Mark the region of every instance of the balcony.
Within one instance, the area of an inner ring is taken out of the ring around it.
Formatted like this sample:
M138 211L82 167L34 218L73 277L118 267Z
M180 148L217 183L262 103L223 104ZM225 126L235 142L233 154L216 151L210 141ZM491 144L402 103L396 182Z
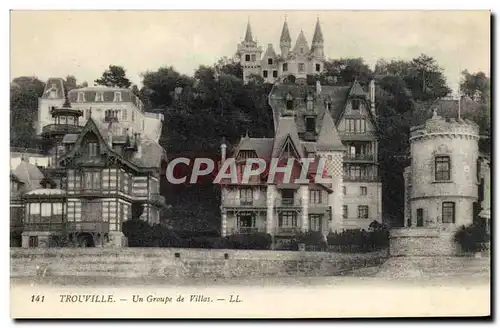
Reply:
M252 200L247 200L239 198L225 198L224 201L224 206L226 207L249 208L262 208L267 206L266 204L266 200L264 199Z
M340 138L344 141L351 141L349 140L358 141L370 141L375 139L376 135L372 132L359 132L355 131L353 132L341 131L343 132L339 132Z
M302 201L301 199L287 198L282 198L280 199L276 199L275 202L275 206L278 207L299 207L302 205Z
M298 227L278 227L276 233L277 235L284 236L290 236L298 234L300 232L300 228Z
M42 136L45 137L49 137L53 135L62 135L71 133L72 134L80 134L84 127L80 126L71 124L50 124L45 126L42 129Z
M344 155L343 160L346 161L366 161L370 162L374 161L375 158L373 154L346 154L348 155Z
M89 221L83 221L81 222L53 223L25 223L24 227L24 231L29 231L62 233L63 231L70 232L94 232L105 233L109 232L109 223L105 222Z
M380 182L380 177L378 176L358 176L344 175L343 178L344 181L355 182Z
M238 227L240 228L236 228L232 229L232 233L235 234L250 234L260 232L264 232L264 229L262 229L255 227Z

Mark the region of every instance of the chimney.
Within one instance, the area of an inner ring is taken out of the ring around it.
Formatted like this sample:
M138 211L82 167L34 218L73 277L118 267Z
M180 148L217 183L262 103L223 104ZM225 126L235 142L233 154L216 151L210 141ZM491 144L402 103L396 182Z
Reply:
M369 88L370 107L370 108L373 115L376 116L375 107L375 82L373 79L370 81Z

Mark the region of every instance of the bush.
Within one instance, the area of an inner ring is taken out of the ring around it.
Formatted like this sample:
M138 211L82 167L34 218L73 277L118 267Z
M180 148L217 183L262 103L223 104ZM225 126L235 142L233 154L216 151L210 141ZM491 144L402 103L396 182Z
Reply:
M270 249L272 242L272 238L270 234L259 232L248 234L236 234L230 235L226 237L226 247L234 249L252 249L265 250Z
M373 231L368 232L364 230L356 229L345 230L341 232L330 232L327 238L328 245L333 247L336 251L345 252L367 252L385 248L389 246L389 231L382 226L376 225L374 223L374 226L370 225Z
M313 231L301 233L296 236L292 242L292 250L298 250L298 244L305 244L306 249L315 250L326 250L327 244L321 232Z
M459 244L463 252L477 252L481 251L485 249L486 233L485 228L477 224L473 224L467 227L463 226L456 232L454 237L454 241Z

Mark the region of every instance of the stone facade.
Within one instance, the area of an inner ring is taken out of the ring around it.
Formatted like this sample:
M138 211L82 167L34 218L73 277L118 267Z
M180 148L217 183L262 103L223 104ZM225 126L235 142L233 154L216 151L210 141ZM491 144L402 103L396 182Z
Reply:
M250 22L248 22L244 40L237 47L236 57L239 59L243 69L243 76L245 83L254 75L261 76L267 83L274 83L289 76L293 76L298 79L304 79L309 75L319 74L323 72L325 59L324 50L324 42L319 20L318 20L315 28L311 45L309 46L303 31L300 32L293 48L287 22L285 21L283 26L279 45L281 52L279 56L275 51L273 44L268 44L266 50L262 56L263 50L253 38Z

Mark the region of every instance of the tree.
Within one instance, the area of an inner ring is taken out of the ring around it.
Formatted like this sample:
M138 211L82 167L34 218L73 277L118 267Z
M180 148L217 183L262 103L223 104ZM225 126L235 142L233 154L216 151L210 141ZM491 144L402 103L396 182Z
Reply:
M489 104L490 100L490 88L491 90L490 82L490 78L488 78L484 72L470 73L465 69L462 73L462 79L460 85L460 89L461 93L467 96L473 100L477 102Z
M129 88L132 84L126 76L126 72L124 68L120 66L110 65L108 69L104 72L101 78L94 81L99 85L102 85L110 87Z
M342 58L338 59L330 59L325 62L325 73L322 74L325 76L336 77L339 83L351 83L355 80L358 80L362 85L367 85L373 77L373 73L367 64L365 64L363 58Z
M34 125L37 118L38 103L38 99L42 94L46 84L35 77L18 77L13 79L10 86L10 145L14 147L36 148L35 130Z

